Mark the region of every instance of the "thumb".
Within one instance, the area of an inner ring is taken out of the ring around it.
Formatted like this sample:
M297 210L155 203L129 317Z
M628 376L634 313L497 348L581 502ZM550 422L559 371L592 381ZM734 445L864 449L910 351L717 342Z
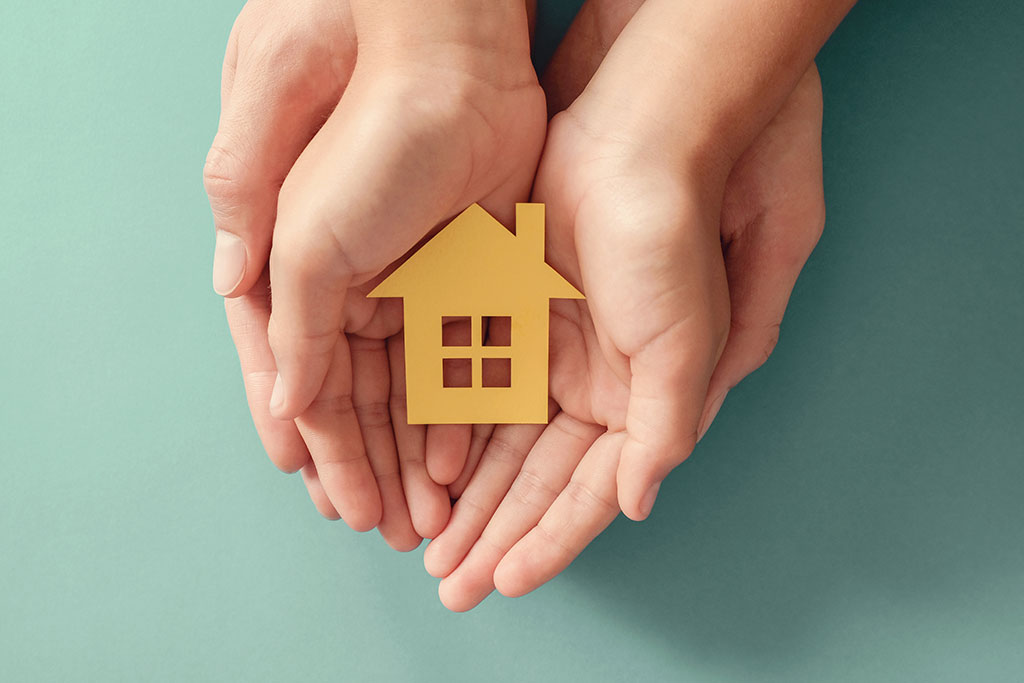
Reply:
M341 103L297 160L281 188L270 265L273 304L268 333L279 372L270 410L279 419L294 418L303 412L316 397L332 360L338 335L345 331L349 312L344 305L347 288L367 282L404 254L450 213L464 187L465 146L459 142L459 135L430 114L446 110L415 111L422 97L394 96L396 85L369 91L354 82Z
M728 293L717 230L710 228L718 214L680 188L682 179L670 178L633 178L639 190L618 180L622 197L635 197L640 201L626 201L611 193L591 193L591 197L612 197L612 201L585 201L577 211L577 245L583 277L602 351L610 366L624 356L628 361L629 396L623 425L626 432L616 476L618 503L625 516L641 521L649 515L660 481L692 451L709 380L728 333Z
M255 21L244 11L235 26L229 45L223 76L222 109L218 130L207 156L203 172L204 183L214 217L216 236L212 286L219 295L235 297L246 293L260 277L269 255L278 199L278 190L292 165L340 97L344 82L331 76L317 78L319 87L309 88L307 82L314 79L307 70L271 57L302 27L284 23L266 38L247 41L243 51L239 46L238 33ZM341 72L352 69L349 63L342 65Z

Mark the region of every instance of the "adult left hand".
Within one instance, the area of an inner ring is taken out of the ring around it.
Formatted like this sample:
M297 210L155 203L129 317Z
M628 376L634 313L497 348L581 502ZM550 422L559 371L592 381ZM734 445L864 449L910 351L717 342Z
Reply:
M635 55L623 62L621 51L601 64L601 88L586 91L552 121L533 196L548 205L548 261L561 272L586 288L587 302L552 302L550 378L554 417L544 430L523 426L498 427L462 494L446 530L426 549L425 564L432 575L443 577L439 590L443 604L458 612L473 607L495 587L508 596L524 594L558 574L621 510L636 520L648 516L662 478L688 455L720 407L728 389L764 362L773 347L790 291L824 224L820 136L821 96L817 70L809 68L779 110L733 166L708 173L707 157L688 155L694 148L686 130L677 126L673 137L651 135L660 125L659 112L633 100L629 106L645 114L626 126L600 94L628 90L626 83L637 76ZM592 0L581 11L546 78L549 99L556 104L574 100L635 7ZM636 41L646 37L635 32L624 39Z

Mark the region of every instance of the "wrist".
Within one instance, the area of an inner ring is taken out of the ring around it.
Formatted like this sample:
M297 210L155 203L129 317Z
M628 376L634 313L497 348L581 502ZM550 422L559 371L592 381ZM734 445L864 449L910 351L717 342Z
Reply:
M706 197L722 194L729 173L741 151L732 151L739 144L729 129L721 130L707 117L682 117L670 114L669 108L646 101L640 106L635 99L618 97L612 92L606 98L601 91L588 86L587 90L562 114L589 138L599 158L614 159L618 168L648 176L664 173L673 177L687 178L688 187Z
M424 74L429 73L431 78L466 77L499 87L516 87L537 81L530 59L530 39L526 0L424 0L413 5L405 3L383 3L378 0L353 0L352 5L358 39L359 61L379 68Z

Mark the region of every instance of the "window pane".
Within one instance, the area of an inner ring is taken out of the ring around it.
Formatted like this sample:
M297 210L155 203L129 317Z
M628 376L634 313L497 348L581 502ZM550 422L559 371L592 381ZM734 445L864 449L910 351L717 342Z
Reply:
M470 358L454 358L452 359L443 359L443 387L447 388L454 387L472 387L472 363Z
M483 318L483 325L487 332L484 344L486 346L511 346L511 335L512 333L510 316L492 316Z
M444 316L441 318L442 330L442 346L470 346L472 342L470 337L472 332L470 323L471 319L467 316Z
M511 358L482 358L483 387L511 387Z

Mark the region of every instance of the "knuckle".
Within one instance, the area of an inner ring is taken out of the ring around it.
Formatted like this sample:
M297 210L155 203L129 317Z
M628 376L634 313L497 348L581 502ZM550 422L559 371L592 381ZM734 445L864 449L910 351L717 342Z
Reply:
M749 374L763 365L771 355L776 347L780 337L781 325L780 321L752 324L736 318L732 324L735 332L743 337L741 345L747 357L746 363L745 374Z
M559 534L549 528L543 517L535 528L538 533L550 548L558 550L565 560L570 560L578 554L578 551L568 545Z
M763 365L771 355L776 347L780 336L780 324L776 323L768 327L765 331L761 353L757 367Z
M398 482L399 487L401 474L397 467L392 467L382 471L374 471L374 476L378 484L389 484L393 482Z
M316 223L301 221L294 223L279 220L270 257L271 279L287 278L301 288L329 288L339 301L343 301L348 276L352 271L344 253L336 246L335 234L327 227L321 227ZM308 226L294 230L294 225Z
M784 232L774 253L776 266L794 275L800 271L824 232L826 207L823 196L819 196L788 215L779 218L780 222L784 221L784 227L780 226Z
M351 395L345 394L340 395L335 395L317 396L310 404L308 411L330 415L337 417L351 413L355 410L351 399Z
M809 222L809 233L813 238L813 242L812 246L817 243L824 231L827 214L826 206L824 196L820 196L816 199Z
M386 401L370 401L354 405L354 409L358 422L363 429L379 429L390 425L391 419L390 404Z
M578 441L583 441L588 442L593 440L595 432L595 428L572 416L567 413L563 412L552 423L560 432Z
M277 73L286 76L274 79L272 85L278 93L289 101L321 104L329 102L337 103L356 57L356 44L353 35L341 40L334 39L339 28L347 33L346 27L332 25L329 30L323 24L300 13L290 12L283 3L264 0L249 0L233 27L239 51L249 70L258 73Z
M473 497L468 495L464 495L458 499L455 505L460 511L464 511L468 509L469 513L474 517L485 519L490 519L494 511L493 507L485 504Z
M723 307L717 307L708 330L708 338L706 341L707 347L713 350L713 356L716 360L721 356L727 343L732 327L731 312L728 306Z
M268 342L275 357L300 356L325 356L332 353L338 338L339 331L333 330L321 332L308 330L296 329L285 331L272 316L268 329Z
M518 467L524 459L526 454L522 449L518 448L503 438L492 436L488 444L485 454L486 457L492 460Z
M556 497L557 492L551 487L536 473L523 469L510 486L509 494L521 504L531 507L546 507L548 503Z
M390 408L393 413L404 415L407 405L407 397L403 381L400 386L396 387L393 383L388 402Z
M223 134L218 134L207 155L203 170L203 181L205 190L215 210L227 210L244 199L246 194L246 181L249 171L249 166L233 148L232 144L225 140Z
M605 513L618 511L618 505L597 492L589 486L576 480L571 480L565 489L565 493L574 504L586 509L593 509Z
M268 343L275 357L279 357L283 354L293 351L294 343L281 324L278 316L271 315L267 329L267 337Z
M270 269L272 284L281 285L286 282L300 291L309 292L314 284L320 277L321 270L317 261L315 252L308 247L289 239L279 229L274 240L270 257Z

